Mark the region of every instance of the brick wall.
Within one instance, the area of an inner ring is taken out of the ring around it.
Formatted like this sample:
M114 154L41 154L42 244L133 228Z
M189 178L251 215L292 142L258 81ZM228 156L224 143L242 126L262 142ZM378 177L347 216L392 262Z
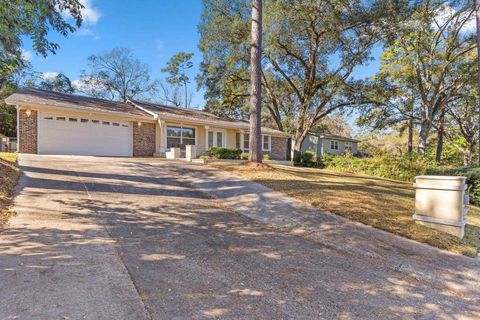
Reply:
M269 152L264 151L263 154L268 154L271 156L272 160L286 160L287 158L287 148L288 138L274 137L272 135L271 140L271 151Z
M20 110L19 113L18 125L19 137L19 144L18 148L20 153L29 153L36 154L38 151L37 147L38 129L38 112L34 110L30 110L30 114L28 117L26 110Z
M139 127L137 122L133 122L133 156L140 157L148 156L152 156L155 152L155 138L156 134L155 129L155 123L142 123Z

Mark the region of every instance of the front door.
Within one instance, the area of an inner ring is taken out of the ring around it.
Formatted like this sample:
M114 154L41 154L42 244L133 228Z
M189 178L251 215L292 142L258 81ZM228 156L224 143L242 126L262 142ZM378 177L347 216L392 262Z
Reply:
M215 147L224 147L224 133L223 131L209 130L208 133L208 148Z

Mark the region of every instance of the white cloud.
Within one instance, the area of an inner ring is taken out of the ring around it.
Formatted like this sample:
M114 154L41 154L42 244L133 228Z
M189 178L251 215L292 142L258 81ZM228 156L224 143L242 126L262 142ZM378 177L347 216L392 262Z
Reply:
M77 90L79 91L86 92L93 92L102 90L106 89L102 82L97 80L90 77L82 77L84 78L73 80L72 83L72 87Z
M97 23L101 16L101 15L100 11L92 6L91 0L80 0L80 1L84 6L84 7L81 11L83 19L83 21L87 24L93 25Z
M93 0L80 0L80 2L84 7L81 11L81 15L83 19L83 25L95 25L98 21L102 15L98 8L94 8L92 4ZM71 17L70 13L68 11L64 11L63 10L62 15L65 19L70 19Z
M440 26L444 25L450 19L458 12L454 8L447 4L439 9L435 19L437 23L435 24L434 22L433 28L438 29L437 24ZM469 33L476 32L476 25L475 16L476 15L472 14L465 23L462 28L462 32ZM469 12L465 12L461 17L460 21L466 18Z
M29 51L23 50L22 48L21 53L21 58L25 61L30 61L32 57L32 53Z
M40 77L45 80L51 80L58 76L59 73L57 72L45 72L41 74Z
M100 35L99 33L94 31L90 28L86 27L81 27L73 34L76 36L80 36L78 37L87 36L92 37L93 40L98 40L100 39Z

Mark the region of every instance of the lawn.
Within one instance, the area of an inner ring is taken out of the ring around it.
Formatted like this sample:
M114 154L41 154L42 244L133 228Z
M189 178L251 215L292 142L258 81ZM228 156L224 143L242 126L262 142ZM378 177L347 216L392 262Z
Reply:
M10 209L13 201L13 197L16 184L17 184L20 172L17 166L17 153L8 153L0 152L0 226L6 222L10 216L14 214Z
M276 166L270 169L253 170L252 168L237 164L214 163L213 166L229 171L301 200L321 209L365 224L444 249L470 256L476 256L480 247L480 208L472 206L468 215L468 222L465 232L465 238L461 240L451 235L416 224L411 218L414 211L414 190L411 183L380 178L335 172L313 168L307 168Z

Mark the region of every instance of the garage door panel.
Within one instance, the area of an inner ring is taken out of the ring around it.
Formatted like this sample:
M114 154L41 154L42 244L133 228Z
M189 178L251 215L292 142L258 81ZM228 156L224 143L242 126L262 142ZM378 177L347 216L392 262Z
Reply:
M57 114L39 113L39 128L38 135L39 153L44 154L90 155L109 156L132 156L132 128L130 123L126 122L98 119L91 117L80 117Z

